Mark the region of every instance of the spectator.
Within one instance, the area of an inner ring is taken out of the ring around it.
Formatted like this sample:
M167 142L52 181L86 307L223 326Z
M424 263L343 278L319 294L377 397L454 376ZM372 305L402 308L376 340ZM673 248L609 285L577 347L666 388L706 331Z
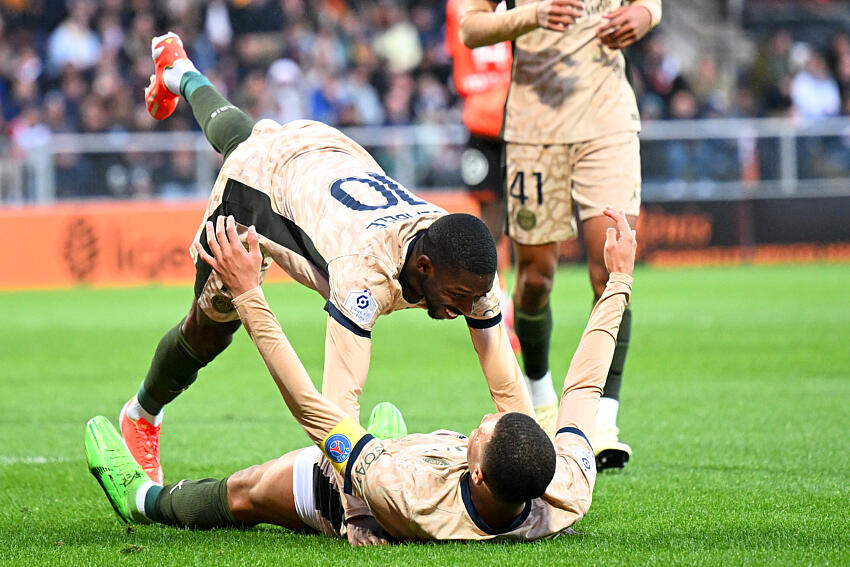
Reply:
M836 115L840 112L841 102L838 85L830 75L824 57L818 52L814 50L808 54L802 68L794 77L791 82L791 99L794 110L800 115L807 118L817 118Z
M374 42L374 48L377 54L387 60L392 71L400 73L410 71L418 65L422 58L422 50L417 29L407 20L403 17L400 9L392 3L384 4L380 19L384 23Z
M750 88L753 92L756 100L761 101L762 111L769 115L783 112L790 106L789 85L792 74L791 69L791 49L793 45L793 39L789 31L783 29L772 34L759 50L749 74L750 78Z
M48 39L47 57L48 67L53 75L57 75L67 64L80 69L87 69L93 66L99 59L101 51L101 43L97 35L90 27L90 22L95 6L88 0L69 0L68 4L69 14L68 18L53 31Z
M267 74L268 101L269 105L263 114L282 124L293 120L307 118L307 94L304 89L303 74L297 63L287 57L275 61L269 68Z

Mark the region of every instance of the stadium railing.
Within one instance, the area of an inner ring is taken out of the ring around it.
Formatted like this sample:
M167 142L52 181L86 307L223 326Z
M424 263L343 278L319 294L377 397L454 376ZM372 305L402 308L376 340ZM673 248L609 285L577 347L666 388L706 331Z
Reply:
M641 133L644 201L729 200L811 196L850 196L850 117L815 120L791 119L718 119L645 122ZM0 204L47 204L72 199L204 198L215 179L220 161L200 132L120 133L52 134L44 145L15 151L0 150ZM460 164L467 132L459 125L417 125L413 126L348 128L345 132L369 150L390 175L409 188L424 190L449 190L461 187Z

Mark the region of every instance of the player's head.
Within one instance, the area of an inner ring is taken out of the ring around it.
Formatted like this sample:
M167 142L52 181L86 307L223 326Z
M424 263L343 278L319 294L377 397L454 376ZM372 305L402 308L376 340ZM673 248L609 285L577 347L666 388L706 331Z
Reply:
M420 268L425 276L422 283L422 290L428 309L429 317L440 319L468 315L472 310L472 304L491 289L497 268L497 256L494 241L486 225L477 217L467 214L450 214L439 218L426 230L422 240L421 252L427 259L419 258Z
M542 496L555 474L556 458L553 442L532 417L521 413L513 412L486 415L480 426L471 433L469 440L468 459L473 482L483 482L495 498L503 502L514 504Z

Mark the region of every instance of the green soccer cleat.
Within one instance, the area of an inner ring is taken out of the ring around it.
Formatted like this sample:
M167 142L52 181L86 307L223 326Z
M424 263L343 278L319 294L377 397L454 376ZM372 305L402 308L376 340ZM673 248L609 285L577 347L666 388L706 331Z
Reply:
M407 435L407 429L405 421L400 410L393 404L389 402L382 402L375 405L371 413L367 427L367 431L379 439L397 439Z
M136 497L139 490L148 484L154 484L147 476L142 468L133 458L119 433L106 417L98 416L93 418L87 423L85 437L85 447L89 470L101 486L114 510L123 521L129 524L151 522L144 515L137 504Z

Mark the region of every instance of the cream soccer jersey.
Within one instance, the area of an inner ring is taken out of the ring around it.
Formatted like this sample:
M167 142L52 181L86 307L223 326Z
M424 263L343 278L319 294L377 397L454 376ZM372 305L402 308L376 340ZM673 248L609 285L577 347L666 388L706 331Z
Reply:
M566 144L584 141L619 132L641 130L635 95L625 75L625 60L621 51L607 48L595 36L596 29L606 21L601 16L620 7L620 0L585 0L583 15L563 33L539 28L520 36L514 42L514 64L512 82L506 104L503 137L506 142L529 144ZM661 0L637 0L650 10L655 24L661 8ZM508 8L534 3L538 0L508 0Z
M255 224L266 260L265 269L273 260L297 281L320 292L327 300L326 309L332 318L357 335L368 337L377 317L401 309L425 306L424 300L415 305L404 301L399 275L416 238L446 211L421 199L388 177L367 151L339 131L319 122L300 120L281 126L270 120L257 122L250 137L239 145L224 163L212 192L203 221L231 213L242 228ZM237 319L226 290L208 266L199 264L195 291L202 309L216 321ZM475 304L471 319L496 323L500 318L498 294L493 291ZM205 226L203 222L196 237L206 246Z
M555 439L557 459L555 475L543 497L528 501L519 516L505 529L493 529L477 512L470 496L466 436L457 433L447 432L432 434L410 435L398 440L374 440L366 445L345 476L344 487L363 499L378 522L398 540L483 540L496 538L530 540L558 536L583 516L589 507L596 474L595 463L589 443L578 429L560 432Z

